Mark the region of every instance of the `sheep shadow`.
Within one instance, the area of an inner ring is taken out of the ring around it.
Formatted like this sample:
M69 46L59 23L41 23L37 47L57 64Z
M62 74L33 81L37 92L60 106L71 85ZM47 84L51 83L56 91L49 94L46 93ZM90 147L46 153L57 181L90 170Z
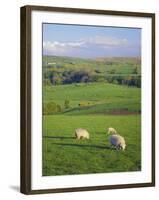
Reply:
M111 146L104 145L106 146L93 145L83 144L79 144L65 143L52 143L53 145L67 147L72 147L77 148L81 147L81 149L92 148L98 149L102 149L115 150L110 147Z
M44 139L59 139L61 140L66 139L64 140L70 139L74 139L74 137L70 137L62 136L43 136Z
M96 131L95 134L100 135L106 135L106 133L104 132Z

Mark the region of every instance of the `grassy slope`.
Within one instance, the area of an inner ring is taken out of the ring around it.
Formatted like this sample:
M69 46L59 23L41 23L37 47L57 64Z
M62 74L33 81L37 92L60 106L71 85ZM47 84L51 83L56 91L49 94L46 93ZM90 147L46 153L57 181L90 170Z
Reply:
M118 109L126 109L130 111L140 111L141 102L140 101L141 96L140 98L141 89L139 88L132 88L125 86L118 85L105 83L94 83L90 84L79 84L52 86L48 86L43 89L43 98L44 102L48 102L52 101L55 102L63 107L65 99L66 99L70 100L70 104L71 108L67 114L80 114L101 113L109 110ZM83 108L79 108L78 104L84 101L89 101L91 106Z
M130 88L116 85L101 83L96 83L87 85L81 84L77 86L71 85L49 87L45 88L44 98L45 102L52 101L62 104L66 98L71 99L71 106L76 110L71 110L63 114L51 116L45 116L43 122L43 175L52 175L77 174L111 172L132 171L140 170L141 165L140 160L141 160L140 151L141 153L140 144L140 115L122 116L104 115L101 113L109 108L129 108L129 109L135 105L136 109L140 109L140 89L136 88ZM124 136L127 144L127 150L124 152L109 149L108 138L106 134L106 129L111 126L116 128L120 134ZM91 140L75 140L74 135L74 130L79 127L87 128L91 135ZM88 100L94 103L94 106L77 110L76 107L80 101ZM91 112L98 113L98 115L89 115Z
M55 116L45 116L43 126L43 175L53 175L76 174L110 172L135 171L140 170L141 165L140 161L141 159L140 150L140 115L124 116L87 116L89 115L71 116L57 115ZM120 134L124 136L127 142L127 148L125 152L119 151L114 150L109 148L108 140L108 136L106 134L106 128L110 126L116 127ZM76 140L74 137L74 130L78 127L82 127L87 129L90 133L91 140Z
M131 171L136 171L141 169L141 147L140 128L141 115L130 115L123 116L103 115L105 111L113 109L127 109L131 111L140 111L141 89L137 88L129 88L125 86L103 83L94 83L92 84L80 84L64 85L44 87L43 92L43 99L44 103L53 101L63 106L65 99L70 100L71 108L65 113L56 115L44 116L43 125L43 175L53 175L78 174L112 172ZM127 148L125 152L113 150L109 148L108 139L106 132L106 128L111 127L111 126L117 129L119 133L125 137L127 145ZM74 130L79 127L87 128L91 135L91 140L75 140L74 135ZM92 104L89 107L79 108L78 104L84 101L88 101Z

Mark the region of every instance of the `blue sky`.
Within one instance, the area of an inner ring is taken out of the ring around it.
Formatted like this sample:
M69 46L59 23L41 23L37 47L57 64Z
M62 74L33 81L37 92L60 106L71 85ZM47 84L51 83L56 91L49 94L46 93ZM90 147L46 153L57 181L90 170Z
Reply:
M141 55L141 29L131 28L106 27L96 26L81 26L77 25L47 24L43 24L43 54L46 55L69 56L74 57L92 58L103 57L135 57Z

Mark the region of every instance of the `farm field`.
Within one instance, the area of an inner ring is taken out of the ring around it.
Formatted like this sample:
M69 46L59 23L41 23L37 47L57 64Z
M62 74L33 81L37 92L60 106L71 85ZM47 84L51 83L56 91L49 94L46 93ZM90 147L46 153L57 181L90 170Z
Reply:
M43 176L55 175L76 174L98 173L111 172L118 172L137 171L141 170L141 148L140 144L141 140L140 135L140 115L119 116L106 116L102 115L94 116L88 116L84 115L76 116L70 116L59 115L55 116L46 116L44 120L43 133ZM116 127L119 131L125 138L127 142L127 149L124 151L118 151L114 149L111 149L108 143L108 137L106 134L106 128L110 126ZM90 133L90 140L76 140L74 136L74 130L78 127L83 127L87 129Z
M95 114L99 113L99 114L111 111L128 111L133 112L140 113L141 109L141 104L140 100L141 100L140 94L141 90L140 88L123 86L115 84L103 83L80 83L78 84L61 85L53 86L45 86L43 90L43 103L54 102L59 105L62 109L64 114L72 115L73 114L77 115L80 114ZM64 107L64 101L69 99L69 108L65 110Z
M99 82L101 83L82 83L61 85L45 86L43 88L43 105L52 102L58 104L61 108L61 112L47 115L48 114L43 115L43 175L46 176L58 175L79 174L119 172L137 171L141 170L141 93L141 89L136 87L131 87L115 84ZM114 148L110 148L108 141L107 128L113 127L125 138L127 146L125 151L118 151ZM76 128L86 128L90 134L90 140L76 140L74 132ZM69 100L69 105L66 109L64 104L65 100Z

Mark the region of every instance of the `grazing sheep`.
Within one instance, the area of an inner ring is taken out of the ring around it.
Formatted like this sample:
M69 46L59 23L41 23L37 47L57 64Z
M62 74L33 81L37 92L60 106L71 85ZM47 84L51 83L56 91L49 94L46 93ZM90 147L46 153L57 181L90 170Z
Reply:
M110 144L114 146L118 149L126 150L125 149L126 145L124 137L121 136L116 134L114 134L110 136L109 139Z
M82 128L79 128L75 130L75 137L78 139L89 139L89 134L87 130Z
M114 128L110 127L109 129L108 127L108 134L117 134L117 132Z

